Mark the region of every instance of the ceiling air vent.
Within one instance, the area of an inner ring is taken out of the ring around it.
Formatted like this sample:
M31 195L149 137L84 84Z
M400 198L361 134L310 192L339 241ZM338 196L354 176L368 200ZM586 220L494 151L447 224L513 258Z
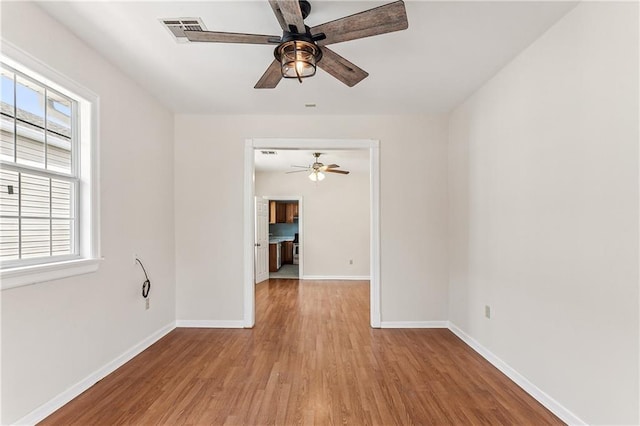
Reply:
M182 43L188 42L188 40L184 34L184 30L193 31L207 31L201 19L199 18L169 18L167 19L161 19L162 24L168 29L175 38L177 42Z

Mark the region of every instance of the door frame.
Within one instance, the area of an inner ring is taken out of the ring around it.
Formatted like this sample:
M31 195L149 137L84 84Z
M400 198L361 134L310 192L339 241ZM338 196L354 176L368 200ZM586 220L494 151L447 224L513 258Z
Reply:
M307 149L330 150L368 150L370 165L369 169L370 175L370 324L372 328L380 328L381 324L380 258L380 181L379 158L379 140L369 139L295 139L273 138L253 138L245 140L244 155L244 242L243 317L244 328L252 328L255 324L255 302L254 253L255 219L254 215L255 179L255 171L254 156L255 150L264 149Z
M276 196L266 195L261 198L267 199L269 201L298 201L298 213L299 245L301 248L304 240L304 233L303 226L304 222L303 213L303 197L299 195L297 196ZM301 250L299 257L299 279L302 279L303 275L303 250Z
M266 233L267 231L266 242L266 247L263 249L266 250L266 272L267 278L259 282L265 281L269 279L269 234L269 200L263 197L259 197L255 196L254 199L254 220L256 224L258 224L258 209L257 207L259 200L265 202L266 202L267 218ZM257 265L259 257L259 252L262 247L258 247L258 243L259 239L258 234L258 229L257 225L254 228L255 235L254 238L255 245L254 243L254 284L258 284L258 280Z

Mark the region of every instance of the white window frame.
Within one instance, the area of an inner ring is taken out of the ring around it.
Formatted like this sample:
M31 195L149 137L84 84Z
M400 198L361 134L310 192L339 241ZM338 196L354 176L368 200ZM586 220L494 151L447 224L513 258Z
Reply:
M75 161L78 171L79 183L76 190L78 231L78 235L75 242L78 246L78 254L55 261L50 258L38 259L39 263L25 263L15 266L8 265L0 270L0 286L2 290L93 272L98 269L100 257L99 230L99 202L98 137L99 97L93 92L51 68L47 65L2 39L0 57L1 61L18 71L29 76L76 101L78 117L76 132L76 140L78 157Z

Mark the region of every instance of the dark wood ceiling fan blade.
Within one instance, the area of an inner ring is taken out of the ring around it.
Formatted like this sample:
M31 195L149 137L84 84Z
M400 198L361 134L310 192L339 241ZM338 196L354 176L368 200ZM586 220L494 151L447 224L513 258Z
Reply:
M328 169L336 168L340 167L339 165L335 164L332 164L328 165L324 165L319 168L320 171L326 171Z
M321 47L323 55L322 59L316 65L325 71L348 86L352 87L357 84L369 75L368 73L357 66L326 47Z
M273 60L265 72L261 77L254 87L256 89L271 89L276 87L282 78L281 65L279 61Z
M285 20L277 0L269 0L269 3L271 7L278 22L283 30L288 31L289 31L289 28L287 23Z
M301 9L298 0L277 0L277 4L282 15L285 23L287 24L287 28L282 28L287 31L291 31L291 26L295 26L298 33L305 33L305 27L304 23Z
M206 31L184 31L185 36L192 42L206 42L229 43L260 44L280 44L281 36L250 34L222 32Z
M347 174L351 173L349 171L333 169L328 169L323 172L330 173Z
M408 28L408 23L405 6L403 1L397 1L388 4L316 26L310 29L312 34L324 33L326 38L318 41L318 45L327 45L362 38L403 30Z

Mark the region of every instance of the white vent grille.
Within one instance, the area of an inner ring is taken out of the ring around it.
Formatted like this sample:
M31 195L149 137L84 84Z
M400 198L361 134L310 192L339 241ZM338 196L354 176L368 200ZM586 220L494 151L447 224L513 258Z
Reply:
M179 43L184 43L189 41L184 34L184 30L191 31L206 31L204 24L200 18L169 18L165 19L160 19L161 23L165 26Z

